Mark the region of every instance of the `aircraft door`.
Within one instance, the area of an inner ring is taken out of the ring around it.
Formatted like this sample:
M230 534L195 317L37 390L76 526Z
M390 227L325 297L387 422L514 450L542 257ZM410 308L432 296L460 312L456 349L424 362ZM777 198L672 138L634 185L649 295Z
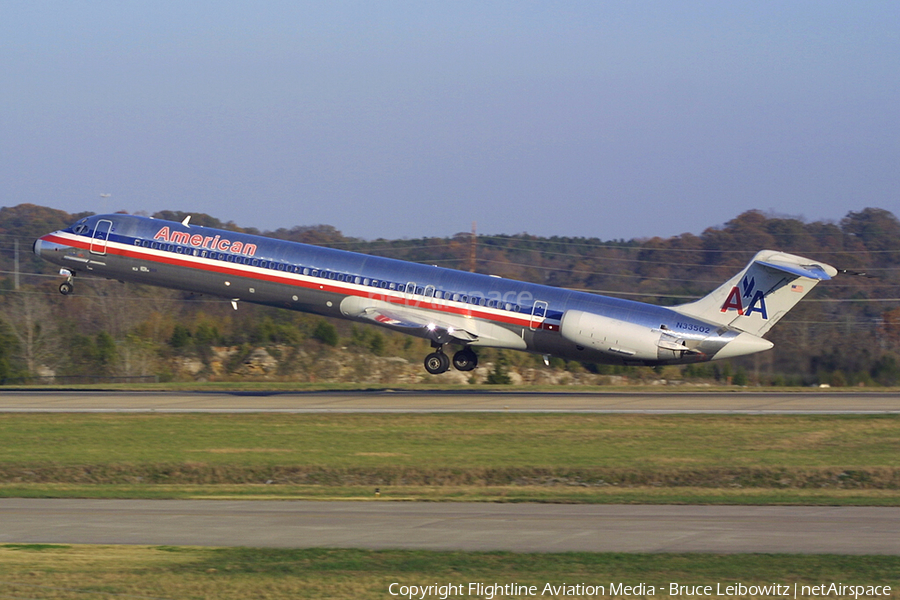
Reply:
M91 254L106 255L108 238L111 230L112 222L104 219L98 222L95 228L90 247Z
M417 287L415 282L408 282L405 287L404 293L405 301L408 306L413 306L416 304L415 299L416 287Z
M547 314L548 302L544 301L535 301L532 311L529 327L532 330L539 328Z
M424 289L423 298L423 303L431 303L434 301L436 289L434 285L426 285Z

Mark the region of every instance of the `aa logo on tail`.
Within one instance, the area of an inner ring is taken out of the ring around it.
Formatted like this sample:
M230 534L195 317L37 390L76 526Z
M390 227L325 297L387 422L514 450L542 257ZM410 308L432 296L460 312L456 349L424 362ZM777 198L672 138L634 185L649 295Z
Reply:
M726 312L729 310L736 310L740 316L750 316L755 312L760 313L762 319L767 320L768 318L764 292L760 290L754 290L755 284L755 278L749 278L745 276L740 284L740 288L736 286L733 287L721 308L721 312ZM749 299L749 303L745 305L745 301ZM741 288L743 288L743 293L742 295Z

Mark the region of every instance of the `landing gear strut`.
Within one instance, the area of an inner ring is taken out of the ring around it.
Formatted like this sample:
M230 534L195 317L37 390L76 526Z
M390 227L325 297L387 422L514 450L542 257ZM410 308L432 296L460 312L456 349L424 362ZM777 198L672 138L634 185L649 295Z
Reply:
M71 294L74 290L74 273L64 269L65 270L61 270L61 274L65 274L67 278L66 281L60 284L59 290L62 295L67 295Z

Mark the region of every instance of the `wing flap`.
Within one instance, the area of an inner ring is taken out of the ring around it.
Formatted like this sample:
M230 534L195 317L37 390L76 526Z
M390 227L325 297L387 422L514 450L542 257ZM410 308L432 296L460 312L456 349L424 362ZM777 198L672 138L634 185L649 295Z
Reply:
M427 316L416 312L406 311L401 308L393 308L389 309L368 307L357 316L370 320L379 325L399 329L411 334L426 338L441 344L456 342L468 344L478 340L478 336L468 331L453 326L435 319L423 318Z

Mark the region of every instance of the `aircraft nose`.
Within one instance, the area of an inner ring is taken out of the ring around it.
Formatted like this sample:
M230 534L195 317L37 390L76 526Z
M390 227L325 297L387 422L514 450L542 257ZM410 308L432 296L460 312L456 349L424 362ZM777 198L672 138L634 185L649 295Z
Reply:
M37 238L39 239L36 239L33 245L33 251L37 256L41 256L41 254L42 246L43 242L41 238Z
M720 350L716 353L715 358L720 359L729 358L751 354L767 350L775 345L770 341L748 333L742 332L729 342Z

